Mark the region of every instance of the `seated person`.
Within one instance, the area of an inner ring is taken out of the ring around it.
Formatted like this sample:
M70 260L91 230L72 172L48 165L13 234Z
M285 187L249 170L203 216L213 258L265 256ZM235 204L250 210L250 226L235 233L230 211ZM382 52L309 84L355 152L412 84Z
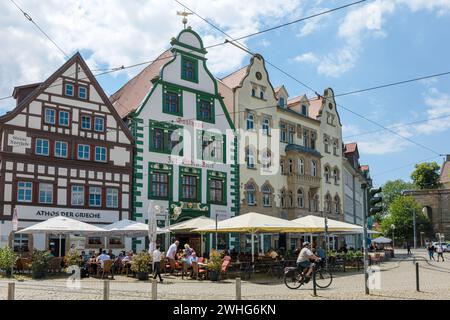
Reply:
M111 260L114 260L116 257L113 253L112 249L109 249L108 254L109 255Z
M128 252L125 257L122 258L122 263L124 263L124 264L128 262L131 262L133 257L133 256L132 252Z
M80 257L80 259L82 263L86 263L89 259L91 257L84 252L86 251L82 251Z
M101 255L99 255L96 259L97 262L100 262L102 269L104 265L104 261L109 260L111 260L110 256L106 254L106 250L103 250Z

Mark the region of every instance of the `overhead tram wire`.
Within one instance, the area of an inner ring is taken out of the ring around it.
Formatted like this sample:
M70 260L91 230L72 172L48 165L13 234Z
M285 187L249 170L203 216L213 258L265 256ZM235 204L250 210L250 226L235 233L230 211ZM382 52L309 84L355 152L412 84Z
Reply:
M343 109L371 123L386 130L395 135L398 136L407 141L423 148L439 156L442 156L442 154L422 144L400 134L379 123L344 106L335 102L337 106L339 106ZM177 0L173 0L175 1L212 26L228 37L230 37L227 33L216 26L212 23L202 17L191 9L187 7ZM318 92L287 72L276 66L276 69L307 88L312 91L317 93ZM225 43L230 43L234 45L244 51L252 55L255 55L251 51L243 45L239 43L241 46L237 45L232 42L236 42L241 39L243 37L229 40L225 40ZM317 95L321 97L318 93ZM321 98L328 99L323 97Z
M416 164L419 163L431 160L438 158L439 158L443 155L438 155L440 156L435 156L424 159L407 164L403 166L391 169L377 173L374 174L370 174L371 177L375 177L379 176L395 171L406 168Z
M33 19L30 15L23 10L14 0L10 0L16 7L22 13L26 19L35 25L36 28L51 42L52 42L55 47L67 58L69 58L69 57L65 51L45 32Z

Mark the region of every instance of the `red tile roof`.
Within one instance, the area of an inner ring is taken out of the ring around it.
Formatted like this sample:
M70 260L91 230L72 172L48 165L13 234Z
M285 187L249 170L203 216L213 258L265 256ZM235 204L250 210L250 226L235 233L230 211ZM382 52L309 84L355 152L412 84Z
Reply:
M349 143L344 145L344 152L347 153L352 153L356 151L357 147L357 143L355 142L351 143Z
M236 71L221 79L224 84L230 88L233 89L240 86L242 81L247 74L249 65L247 65Z
M309 100L310 104L309 109L309 116L312 118L317 119L318 116L322 106L323 100L322 98L317 98Z

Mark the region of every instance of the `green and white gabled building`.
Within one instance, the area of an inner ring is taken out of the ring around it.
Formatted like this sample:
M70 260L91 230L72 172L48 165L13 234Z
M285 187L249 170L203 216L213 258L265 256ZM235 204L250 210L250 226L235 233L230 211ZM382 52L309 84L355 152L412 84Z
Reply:
M133 209L132 218L138 221L146 222L149 203L153 200L154 205L159 205L162 209L158 215L158 227L166 226L176 207L181 207L181 213L176 220L171 219L170 224L201 216L205 216L222 220L236 215L239 211L239 170L237 164L237 144L233 124L218 90L218 83L207 67L206 51L199 35L188 27L180 32L171 42L171 47L111 97L112 103L128 124L136 141L134 163L133 198ZM189 235L179 235L181 242L187 242L199 251L200 237ZM238 244L238 238L221 236L219 245L231 249ZM145 247L145 238L133 239L133 249L139 250ZM214 237L206 237L205 251L215 245Z

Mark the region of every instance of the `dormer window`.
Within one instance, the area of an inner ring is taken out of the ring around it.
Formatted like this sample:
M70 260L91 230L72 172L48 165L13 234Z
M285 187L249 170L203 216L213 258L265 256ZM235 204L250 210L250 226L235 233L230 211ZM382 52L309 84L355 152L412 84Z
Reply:
M87 99L87 88L83 86L79 86L78 89L78 97L81 99Z
M301 108L301 114L306 115L304 116L308 116L308 109L306 105L302 105Z
M284 97L280 97L279 100L279 106L284 108L285 106L285 98Z
M73 97L74 95L74 85L72 84L65 84L65 94L66 96L70 96Z
M196 59L189 58L185 56L182 56L181 61L181 68L182 66L181 75L181 79L193 82L197 82L198 80L198 73L197 75L198 67L198 63Z
M261 87L260 94L260 99L264 99L264 95L265 91L264 93L265 89Z

